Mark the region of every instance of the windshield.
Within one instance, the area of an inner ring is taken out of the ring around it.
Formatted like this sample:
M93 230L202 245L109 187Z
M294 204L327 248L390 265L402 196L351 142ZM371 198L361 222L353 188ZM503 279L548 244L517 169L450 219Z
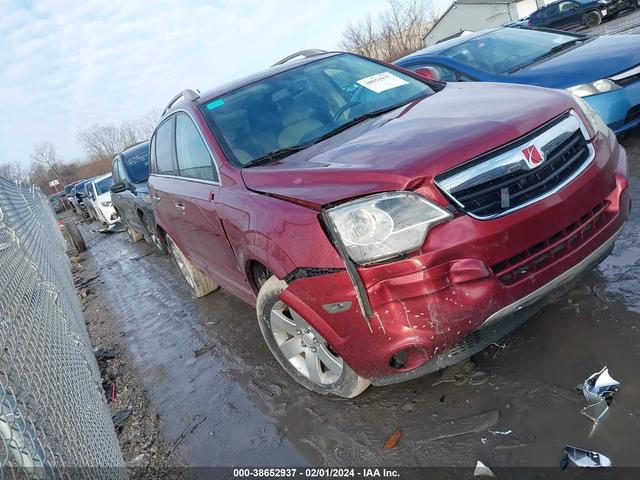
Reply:
M97 195L101 195L107 192L113 183L112 176L110 176L95 182L95 187L97 194Z
M81 183L76 186L76 194L81 194L85 193L85 189L86 181L85 183Z
M276 151L302 145L309 145L359 118L377 111L403 105L434 92L429 86L422 82L386 66L350 54L341 54L311 62L264 79L212 100L203 105L202 111L228 157L236 165L245 166L263 158Z
M149 176L149 144L147 143L141 146L126 152L123 155L123 160L126 169L131 181L134 183L138 183L146 181Z
M548 52L553 48L566 43L570 43L583 38L569 35L532 30L512 28L506 28L490 32L462 43L440 53L447 57L480 70L495 74L502 74L522 67L531 63Z

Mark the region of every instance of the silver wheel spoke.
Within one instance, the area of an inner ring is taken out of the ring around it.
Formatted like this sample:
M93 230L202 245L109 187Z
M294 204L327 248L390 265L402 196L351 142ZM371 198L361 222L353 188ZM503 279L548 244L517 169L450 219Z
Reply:
M279 347L283 354L288 360L302 353L303 349L299 338L294 337L282 343Z
M320 360L326 367L330 371L335 374L340 375L343 367L342 361L329 352L326 346L320 344L317 348L317 356Z
M290 308L289 310L293 319L293 320L298 328L302 329L308 326L307 322L296 312L292 309Z
M294 321L285 316L283 312L280 310L273 309L270 316L271 328L280 332L285 332L295 337L297 331L297 327Z
M317 355L307 350L305 353L307 369L309 378L313 381L317 383L321 383L321 377L322 373L321 369L320 362Z

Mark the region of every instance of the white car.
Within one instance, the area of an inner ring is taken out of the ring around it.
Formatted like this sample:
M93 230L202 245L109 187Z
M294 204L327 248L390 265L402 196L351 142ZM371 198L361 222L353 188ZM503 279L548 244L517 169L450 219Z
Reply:
M111 228L120 220L115 209L112 205L110 188L113 183L112 174L108 173L97 177L89 184L89 192L92 205L97 217L97 220L103 223L107 228Z

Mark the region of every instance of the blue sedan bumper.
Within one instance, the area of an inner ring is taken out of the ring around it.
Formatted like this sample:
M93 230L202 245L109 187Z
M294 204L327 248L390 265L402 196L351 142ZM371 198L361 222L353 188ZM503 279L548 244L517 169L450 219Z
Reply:
M640 125L640 81L636 81L625 86L617 90L587 97L584 98L616 134L620 134L634 127Z

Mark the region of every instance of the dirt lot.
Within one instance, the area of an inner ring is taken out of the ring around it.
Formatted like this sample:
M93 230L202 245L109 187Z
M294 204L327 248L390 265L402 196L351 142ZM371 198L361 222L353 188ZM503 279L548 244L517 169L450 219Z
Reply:
M83 301L88 327L96 348L116 348L126 365L124 389L134 392L113 403L113 413L132 407L132 415L124 424L121 438L127 462L144 453L143 464L231 465L470 466L479 459L492 466L556 467L565 443L598 450L610 456L617 465L640 465L636 447L640 442L640 381L637 367L640 354L640 217L635 209L612 255L567 297L547 307L514 334L473 358L473 363L396 386L370 389L354 400L327 398L305 391L284 374L263 343L253 309L221 290L201 299L193 299L170 258L158 255L146 242L131 244L125 233L101 235L82 227L89 247L76 273L77 279L90 293ZM614 377L624 383L607 418L590 439L591 422L578 412L586 404L574 386L606 364ZM621 139L629 153L631 188L636 205L640 202L640 131ZM397 427L404 433L396 449L385 451L382 444ZM486 381L469 382L467 368L486 373ZM117 364L114 371L116 386L120 383Z

